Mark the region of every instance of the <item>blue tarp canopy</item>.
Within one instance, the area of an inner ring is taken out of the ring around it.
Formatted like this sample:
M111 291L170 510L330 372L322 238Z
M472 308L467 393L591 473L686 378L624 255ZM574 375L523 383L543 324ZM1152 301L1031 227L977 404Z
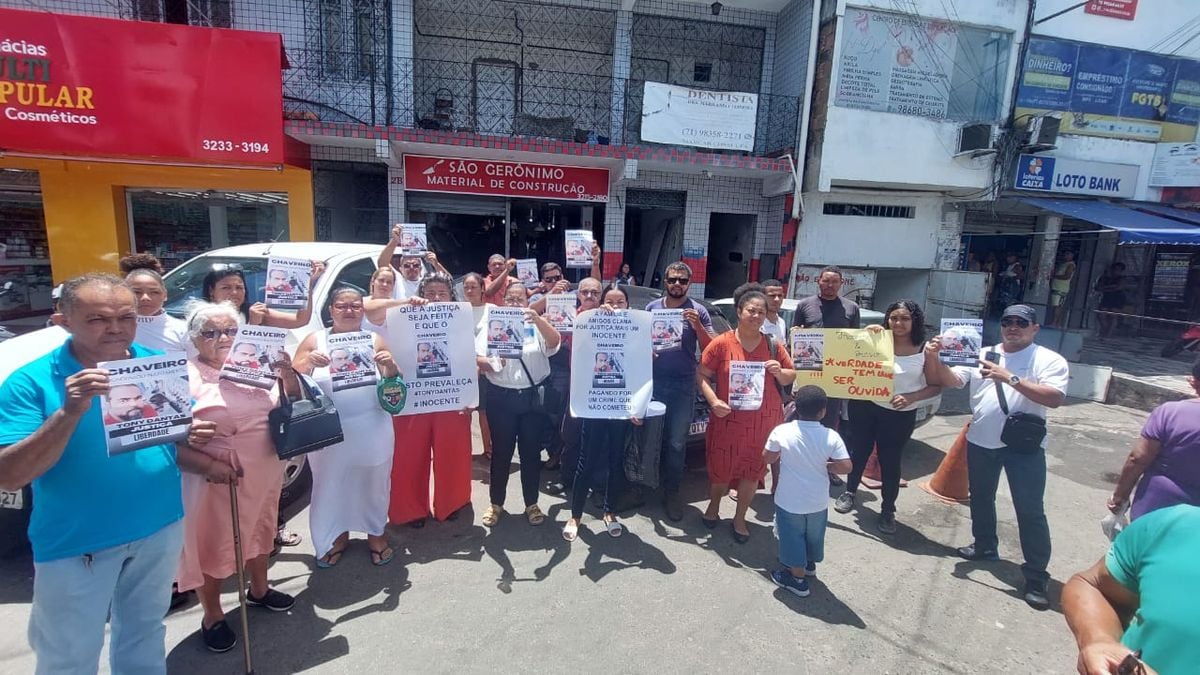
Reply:
M1200 227L1146 212L1104 201L1080 199L1021 198L1022 202L1036 207L1119 231L1121 244L1177 244L1200 245Z

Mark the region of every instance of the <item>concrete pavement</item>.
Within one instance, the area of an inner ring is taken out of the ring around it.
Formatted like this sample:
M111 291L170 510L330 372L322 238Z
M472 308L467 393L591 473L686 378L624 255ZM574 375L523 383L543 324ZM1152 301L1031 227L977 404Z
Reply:
M953 548L971 542L968 508L941 504L914 486L932 473L965 419L962 393L950 392L939 416L917 431L906 451L903 475L915 485L900 492L897 534L882 538L874 528L879 495L867 494L860 509L844 516L831 511L826 553L810 598L798 599L773 586L766 574L776 562L769 496L760 492L751 509L752 541L742 546L732 540L728 523L710 532L699 522L705 488L703 471L691 472L686 486L689 505L683 523L671 524L655 501L624 521L629 530L619 539L608 538L590 511L578 541L568 545L558 534L566 516L561 498L543 496L541 503L554 522L533 529L515 512L490 531L476 522L487 502L485 464L475 463L474 514L417 530L404 527L391 531L399 555L389 567L373 568L363 540L355 540L336 569L315 570L308 541L277 556L270 575L280 589L297 595L297 606L285 615L250 609L256 672L263 674L303 672L661 672L916 673L1073 672L1076 652L1057 603L1063 580L1101 556L1107 547L1099 527L1107 494L1146 413L1074 400L1052 414L1047 507L1054 544L1050 612L1033 612L1020 598L1019 544L1006 484L998 499L1002 562L972 563L956 558ZM0 672L32 672L33 660L24 636L31 589L31 562L23 558L0 563L0 621L12 629L0 632ZM241 668L241 648L219 656L204 651L197 633L201 612L195 603L167 618L168 664L175 673L235 673ZM225 596L231 626L241 633L234 585ZM520 484L514 468L509 487L509 511L517 511ZM306 510L290 524L307 536ZM733 502L724 503L721 515L732 517Z

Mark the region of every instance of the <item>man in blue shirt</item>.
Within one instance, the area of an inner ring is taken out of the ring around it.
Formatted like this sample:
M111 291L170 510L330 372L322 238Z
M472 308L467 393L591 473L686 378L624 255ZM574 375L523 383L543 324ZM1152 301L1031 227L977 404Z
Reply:
M0 488L15 490L33 483L34 506L29 531L36 571L28 639L37 657L37 673L96 673L106 620L111 616L110 666L113 672L165 673L164 619L182 542L180 475L172 445L160 445L109 457L98 398L109 391L108 371L96 367L99 362L155 355L159 352L133 344L137 321L135 296L115 275L89 274L65 282L56 321L72 335L65 344L13 373L0 389ZM200 448L214 432L211 423L197 423L189 433L188 444Z
M701 351L711 342L713 329L710 315L704 307L692 301L687 294L692 274L690 267L682 262L673 262L665 268L665 295L647 305L645 310L668 309L683 309L684 322L681 349L656 354L653 369L654 392L652 397L666 406L663 434L662 461L662 482L665 490L664 505L669 519L676 522L681 521L683 504L679 492L684 470L687 436L695 405L696 392L695 375L697 364L697 344Z

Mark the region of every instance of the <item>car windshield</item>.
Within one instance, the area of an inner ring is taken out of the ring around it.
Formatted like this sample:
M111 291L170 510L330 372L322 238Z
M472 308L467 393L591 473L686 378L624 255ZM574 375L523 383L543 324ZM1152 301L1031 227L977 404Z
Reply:
M248 302L252 304L263 300L263 289L265 285L267 258L262 257L206 256L199 256L172 270L164 279L168 296L165 306L167 313L178 318L185 318L190 302L194 299L203 299L203 280L210 271L232 267L240 269L244 275L247 289Z

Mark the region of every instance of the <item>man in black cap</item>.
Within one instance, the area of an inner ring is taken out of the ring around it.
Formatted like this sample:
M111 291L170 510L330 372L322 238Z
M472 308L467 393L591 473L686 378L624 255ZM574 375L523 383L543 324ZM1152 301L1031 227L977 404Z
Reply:
M1062 356L1033 342L1039 329L1034 308L1020 303L1005 308L1001 320L1002 343L983 352L979 369L960 366L951 368L938 361L940 385L957 388L969 385L973 418L968 433L968 475L974 544L956 549L967 560L998 560L995 497L1002 468L1006 473L1015 510L1024 561L1021 569L1025 578L1024 599L1032 608L1045 610L1049 605L1046 595L1051 542L1044 506L1046 471L1044 420L1048 409L1062 405L1068 382L1068 364ZM926 345L926 359L936 359L941 341L938 335Z

